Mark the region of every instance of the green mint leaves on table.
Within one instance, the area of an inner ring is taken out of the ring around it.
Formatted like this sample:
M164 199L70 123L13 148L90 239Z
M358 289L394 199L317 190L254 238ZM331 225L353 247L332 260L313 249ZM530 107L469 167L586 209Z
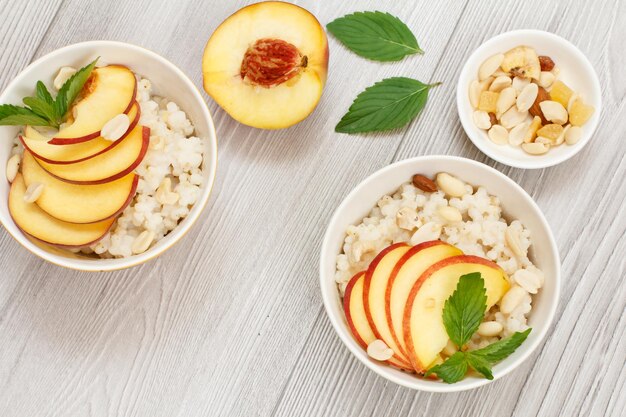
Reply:
M65 82L59 91L55 100L42 82L38 81L36 85L36 95L33 97L24 97L23 102L27 107L16 106L8 104L0 105L0 125L21 125L46 126L58 128L63 121L68 110L83 88L96 64L97 59L79 70Z
M456 290L445 303L443 311L443 322L451 341L459 348L465 345L478 328L485 314L487 297L483 279L480 273L471 273L460 277ZM426 372L425 376L435 374L446 383L453 383L463 379L468 369L472 369L489 379L493 379L491 367L511 354L525 341L531 331L530 328L523 332L517 332L510 336L481 349L468 351L458 351L441 364L433 366Z
M426 104L429 89L441 83L426 84L414 79L403 77L394 77L385 79L369 87L359 94L348 111L337 125L335 131L341 133L359 133L390 130L404 126L417 116ZM327 29L331 33L350 50L363 57L377 61L398 61L409 55L423 52L414 35L405 23L388 13L364 11L346 15L327 24Z
M414 79L403 77L394 77L385 79L369 87L359 94L352 104L347 112L336 126L335 131L342 133L355 133L390 130L401 127L409 123L422 110L426 103L429 89L440 84L426 84Z
M349 49L362 57L377 61L398 61L408 55L419 53L423 53L413 33L401 20L387 13L377 11L371 12L367 11L346 15L327 24L327 29L331 33Z

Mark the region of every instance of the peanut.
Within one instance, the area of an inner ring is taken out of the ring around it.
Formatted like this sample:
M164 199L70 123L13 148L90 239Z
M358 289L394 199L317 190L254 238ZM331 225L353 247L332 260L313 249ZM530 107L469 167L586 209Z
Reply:
M464 182L453 176L447 173L443 172L437 175L436 180L438 187L446 194L451 197L461 197L467 193Z
M488 135L492 142L501 145L507 144L508 142L509 133L507 129L500 125L495 124L488 130Z
M479 68L478 76L481 81L486 79L496 72L500 66L504 58L504 54L500 53L492 56L487 59L483 62Z
M456 208L451 206L442 206L437 209L439 215L448 223L453 223L462 221L462 215L460 211Z
M25 202L29 203L33 203L37 201L40 197L44 189L44 184L37 182L35 182L30 184L27 188L25 193L23 197Z
M21 158L19 154L15 154L8 160L6 168L6 174L7 180L11 183L12 183L16 176L19 170L19 167L21 162Z
M133 254L139 254L144 252L147 250L154 239L155 235L152 231L145 230L135 238L131 249Z
M503 325L496 321L487 321L481 323L478 328L477 333L482 336L487 337L491 337L499 335L503 329Z
M394 356L394 351L387 346L382 340L376 339L368 345L367 350L367 354L373 359L380 361L385 361L390 359Z

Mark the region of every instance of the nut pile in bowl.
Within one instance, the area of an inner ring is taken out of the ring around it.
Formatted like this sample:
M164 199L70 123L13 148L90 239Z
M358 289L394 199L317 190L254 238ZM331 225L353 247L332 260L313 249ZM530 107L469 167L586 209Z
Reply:
M341 253L337 256L335 278L343 303L346 320L356 340L372 359L383 362L405 371L428 376L435 375L446 382L457 382L446 373L450 359L481 357L485 351L508 345L509 351L505 357L524 341L529 331L527 319L532 310L533 296L543 287L544 275L529 257L532 233L518 220L505 218L498 198L482 187L475 187L452 175L441 171L434 180L418 174L392 194L383 196L361 222L348 228ZM475 284L482 279L483 298L477 296L478 309L473 331L462 338L450 329L455 302L457 311L463 300L477 295L466 285ZM469 367L489 378L492 373L475 369L470 360Z
M482 63L478 71L478 79L473 80L469 86L469 99L474 110L473 119L476 126L486 131L490 141L500 145L520 146L527 154L536 155L545 154L551 148L562 144L573 145L579 141L582 135L582 126L590 119L594 112L594 108L584 102L583 98L558 78L559 70L554 61L548 56L539 56L533 48L526 46L518 46L506 52L491 56Z
M16 111L16 120L3 118L23 126L15 142L6 169L8 180L12 183L9 195L9 209L14 222L24 233L37 240L77 253L98 258L121 258L144 252L174 229L189 212L199 195L202 182L203 140L193 135L195 129L184 112L172 101L153 95L151 82L139 76L130 69L119 65L96 66L96 61L79 70L69 67L61 67L54 81L55 99L42 82L37 83L35 96L23 99L28 108L4 105L3 111ZM20 119L18 113L29 117Z

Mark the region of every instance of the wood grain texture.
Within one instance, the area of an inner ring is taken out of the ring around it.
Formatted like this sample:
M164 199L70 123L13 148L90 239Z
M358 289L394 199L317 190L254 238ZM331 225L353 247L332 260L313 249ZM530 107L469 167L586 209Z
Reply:
M617 0L598 2L529 0L523 4L472 0L441 0L435 9L428 1L379 2L350 0L338 2L298 1L325 23L352 11L382 9L400 17L412 28L426 54L387 64L372 63L352 54L331 38L330 76L321 102L313 115L295 127L280 131L260 131L237 124L207 97L217 128L220 160L216 186L203 217L180 243L156 260L131 270L94 274L70 271L45 263L22 249L4 230L0 231L0 412L1 416L358 416L621 416L626 408L626 227L625 84L623 44L626 39L626 4ZM524 187L541 206L555 234L563 263L563 292L555 326L540 350L511 375L475 391L449 395L420 393L395 386L366 369L341 344L325 314L319 293L317 264L322 235L332 213L345 194L370 173L394 161L425 154L451 154L473 158L499 169ZM481 42L498 33L519 27L550 30L574 42L588 57L600 75L605 110L595 139L573 160L546 170L524 171L500 165L482 155L466 137L457 118L455 103L456 78L465 59ZM32 60L66 44L93 39L123 40L150 48L178 65L197 85L201 84L200 61L204 44L219 22L248 2L195 0L118 2L77 0L24 2L0 0L1 88ZM445 83L433 91L424 112L407 128L389 133L354 136L334 134L333 127L359 91L385 77L401 75Z

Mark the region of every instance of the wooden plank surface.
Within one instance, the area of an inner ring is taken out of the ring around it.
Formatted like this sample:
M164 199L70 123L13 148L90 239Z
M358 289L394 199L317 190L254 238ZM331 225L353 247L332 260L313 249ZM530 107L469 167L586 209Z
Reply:
M298 1L325 23L355 10L385 9L408 23L427 53L390 64L373 64L353 55L331 38L330 76L320 105L311 117L289 130L259 131L235 123L207 97L217 128L220 160L216 186L203 216L189 235L159 259L131 270L97 274L70 271L45 263L22 249L3 229L0 234L0 416L458 416L621 416L626 408L626 235L625 78L626 4L617 0L599 2L530 0L522 4L510 2L441 0L435 9L429 1L309 1ZM449 154L470 157L494 166L522 185L538 202L554 231L563 263L563 292L555 326L543 346L529 361L507 377L476 391L448 395L420 393L395 386L366 369L341 344L323 310L318 283L318 255L323 233L335 207L347 192L370 173L394 161L425 154ZM520 28L540 28L567 37L587 55L598 72L603 90L604 115L594 139L575 159L548 170L527 171L509 168L486 158L468 140L459 123L455 105L456 78L465 59L484 40L500 32ZM0 0L1 89L32 60L66 44L93 39L121 40L148 47L180 66L197 85L201 85L200 60L204 44L219 22L248 2L191 0L118 2L112 0L16 1ZM335 135L332 128L359 91L378 80L396 74L445 83L433 91L425 110L408 128L397 132L362 136Z

